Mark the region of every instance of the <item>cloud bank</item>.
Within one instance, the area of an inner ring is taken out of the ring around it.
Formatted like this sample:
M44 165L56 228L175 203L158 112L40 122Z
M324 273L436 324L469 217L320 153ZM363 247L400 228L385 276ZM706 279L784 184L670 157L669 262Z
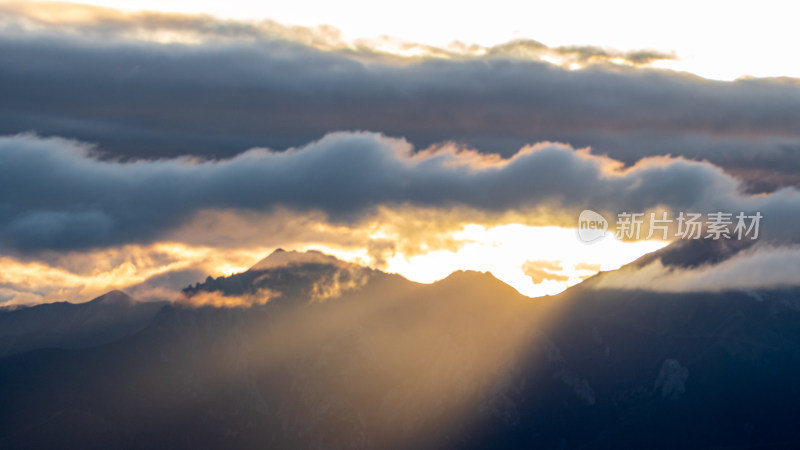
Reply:
M779 289L795 287L800 283L797 276L797 269L800 265L800 246L772 247L760 246L748 251L743 251L736 255L717 264L704 264L698 267L688 268L678 268L666 266L658 259L644 266L627 268L620 271L604 274L594 286L603 289L637 289L664 292L716 292L734 290L748 290ZM758 299L759 293L752 293Z
M270 211L279 207L300 211L320 211L333 222L353 222L382 205L407 205L442 208L460 206L491 212L542 209L564 217L577 217L577 212L586 207L602 211L644 211L662 206L675 211L761 211L765 218L763 235L769 239L797 239L796 223L800 217L800 195L793 187L758 197L739 193L739 183L711 164L664 158L646 159L627 169L613 159L575 150L563 144L542 143L520 149L513 157L505 159L445 145L418 152L406 141L372 133L334 133L303 147L281 151L254 149L230 159L209 161L182 159L127 162L101 160L92 156L92 148L82 143L24 135L0 138L0 176L5 181L0 196L0 243L5 251L69 250L154 241L184 224L203 210Z
M515 42L489 49L463 44L460 50L423 49L398 43L399 51L419 56L397 58L381 50L391 43L345 44L332 29L311 30L277 24L225 21L206 16L153 13L123 13L107 9L64 4L47 6L46 15L34 5L6 6L0 28L0 50L5 60L0 75L0 135L29 131L98 143L110 157L157 158L185 155L229 157L255 147L283 148L299 146L339 130L368 130L406 138L419 149L444 141L455 141L484 152L510 156L528 142L561 141L632 164L643 157L669 154L710 161L747 182L752 191L770 191L782 186L797 185L800 166L800 86L795 80L757 79L717 82L670 71L609 64L617 60L636 65L668 56L646 51L628 54L590 47L550 48L535 42ZM573 71L549 62L554 58L581 68Z
M31 298L94 293L115 278L115 287L133 286L144 292L159 292L210 274L228 274L247 267L264 252L289 243L323 243L375 267L385 267L392 258L463 249L469 239L455 237L466 224L574 225L578 212L587 208L613 215L622 211L762 212L761 238L775 249L726 266L676 269L653 266L634 277L631 286L658 286L668 289L715 289L720 286L752 286L759 278L775 285L790 281L791 269L775 269L757 277L757 268L792 263L800 237L795 225L800 219L800 83L790 79L748 79L720 82L645 66L674 56L648 50L625 52L593 47L549 47L534 41L517 41L491 48L462 43L436 48L388 38L344 42L336 29L292 27L277 23L222 20L208 16L148 12L132 13L72 4L7 3L0 6L0 250L7 271L0 278L0 301L20 293ZM534 282L557 284L596 272L597 266L569 276L574 264L532 256L516 274Z

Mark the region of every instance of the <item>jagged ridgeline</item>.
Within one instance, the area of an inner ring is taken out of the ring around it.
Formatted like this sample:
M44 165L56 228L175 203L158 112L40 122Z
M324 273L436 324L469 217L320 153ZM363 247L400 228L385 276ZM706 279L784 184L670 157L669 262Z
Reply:
M399 276L362 268L316 252L302 253L278 251L244 273L210 280L186 289L187 301L161 306L140 330L82 348L36 348L0 360L0 448L422 448L453 449L757 447L800 443L795 413L800 402L800 295L796 289L668 293L645 289L621 290L603 286L618 272L604 272L556 297L529 299L487 273L457 272L434 284L418 284ZM672 269L720 264L745 249L691 241L670 247L621 269L621 273L638 270L655 262ZM267 293L270 299L246 304L202 301L203 295L242 300ZM101 306L106 300L88 303L85 308ZM46 310L42 306L28 309L28 314ZM118 321L130 314L120 309Z
M215 294L225 297L247 299L242 301L248 304L265 302L278 297L286 301L324 300L330 297L341 295L342 292L360 287L377 272L369 268L342 261L317 251L299 252L279 249L244 272L216 278L208 277L205 281L186 288L182 291L190 301L205 294Z

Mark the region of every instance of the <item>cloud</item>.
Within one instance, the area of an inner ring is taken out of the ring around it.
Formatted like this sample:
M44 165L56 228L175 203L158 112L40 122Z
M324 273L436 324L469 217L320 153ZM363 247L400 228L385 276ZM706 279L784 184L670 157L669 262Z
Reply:
M208 292L200 292L190 297L183 296L176 299L177 303L189 305L195 307L203 307L208 306L220 308L245 308L265 304L273 298L279 297L279 295L267 289L261 289L257 293L242 295L225 295L216 291Z
M205 44L222 41L266 41L283 40L298 43L320 50L337 51L348 56L370 61L399 62L433 57L463 60L488 56L541 61L562 58L561 65L565 67L584 66L591 64L615 64L646 65L659 60L674 59L676 55L650 50L638 50L626 52L592 46L573 46L549 47L534 40L516 40L496 46L488 47L456 41L444 48L404 41L390 36L383 36L345 41L339 29L329 25L313 27L289 26L270 20L251 21L224 19L205 14L190 14L153 11L124 11L99 6L62 2L10 2L0 6L0 11L5 12L7 26L18 26L29 32L57 32L103 39L131 39L164 43Z
M531 40L516 40L486 49L486 54L493 56L512 57L539 60L555 61L566 68L585 67L591 64L604 64L613 63L635 65L647 65L660 60L675 59L676 55L652 50L640 50L624 52L593 46L569 46L549 47L539 42Z
M721 82L640 66L674 56L651 51L623 52L597 47L549 47L534 41L516 41L490 49L462 42L440 49L385 37L348 43L330 26L312 29L275 23L222 20L208 16L148 12L126 13L105 8L67 4L1 4L0 134L37 132L0 138L0 248L9 269L0 285L0 298L50 299L89 295L114 281L154 295L205 273L218 275L245 267L262 253L290 242L306 248L316 242L380 268L396 257L454 250L465 244L453 234L466 223L514 223L573 226L577 212L587 207L610 215L625 210L762 211L763 239L777 245L796 244L800 205L796 188L800 183L800 86L795 79L755 79ZM653 267L655 285L696 286L701 281L673 281L677 269ZM531 262L527 267L530 280L553 281L558 273ZM749 279L732 271L718 285ZM209 255L220 248L232 253L224 258Z
M214 247L173 242L159 242L148 245L125 245L101 249L74 251L44 251L31 254L1 255L0 260L3 270L0 274L0 294L16 303L42 303L58 301L80 302L89 300L114 289L124 290L140 300L163 299L174 300L175 294L188 285L205 279L207 275L220 276L244 270L274 248L254 245L245 241L238 247Z
M676 267L665 265L661 259L656 259L644 266L635 265L616 272L606 273L592 286L601 289L637 289L676 293L689 292L715 292L735 290L749 290L778 289L798 286L797 268L800 263L800 247L796 246L777 247L761 245L747 250L743 250L719 263L710 262L696 267Z
M53 31L102 39L123 38L159 42L199 43L216 40L267 40L284 39L323 49L330 49L344 46L340 31L330 26L315 27L285 26L271 20L253 21L227 20L204 14L186 14L155 11L142 11L128 12L100 6L62 2L8 2L0 5L0 12L4 12L5 26L18 26L28 32L42 32Z
M747 80L716 82L669 71L599 64L586 66L583 62L621 60L636 64L668 56L645 51L629 54L591 47L547 47L532 41L519 41L489 49L460 44L453 49L423 49L410 44L397 44L400 52L422 55L414 58L388 58L383 51L388 42L343 43L334 30L289 27L271 22L234 22L203 16L160 13L128 13L88 6L34 3L5 6L5 18L0 27L0 47L5 63L0 75L0 134L34 130L42 135L65 136L96 143L110 158L158 158L185 155L228 158L253 147L286 148L303 144L339 130L371 130L404 137L420 149L442 141L456 141L485 152L510 156L528 142L560 141L632 164L645 156L672 154L711 162L751 182L756 192L797 184L800 165L800 86L793 80ZM569 70L540 60L547 55L564 59L567 65L580 62L582 70ZM73 228L91 222L102 233L102 221L92 217L73 217ZM780 173L767 181L756 169ZM34 224L46 218L33 216L29 220Z
M522 267L523 272L530 278L534 284L542 283L544 281L551 280L561 282L567 282L571 276L562 274L563 268L561 263L557 261L526 261Z
M666 158L648 158L627 169L613 159L575 150L563 144L542 143L520 149L513 157L500 160L489 158L489 164L477 165L472 152L448 151L445 147L417 154L408 142L371 133L334 133L305 146L280 152L256 148L231 159L212 161L184 159L126 162L102 160L92 157L92 148L79 142L22 135L0 138L0 177L5 181L0 196L0 243L5 251L68 250L153 242L182 227L203 211L223 210L268 213L278 208L319 213L333 223L355 223L385 205L439 208L463 207L498 214L510 211L541 210L553 217L570 218L569 226L579 211L588 207L600 211L644 211L662 206L675 211L761 211L764 217L763 236L768 239L797 239L795 223L800 219L800 194L790 187L769 195L751 196L738 193L739 183L711 164Z

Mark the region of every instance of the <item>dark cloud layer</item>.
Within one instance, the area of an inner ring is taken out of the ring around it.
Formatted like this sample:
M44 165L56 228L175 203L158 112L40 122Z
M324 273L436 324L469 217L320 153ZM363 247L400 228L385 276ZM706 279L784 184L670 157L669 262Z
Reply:
M0 138L0 244L7 250L79 249L153 240L191 219L198 212L214 208L264 212L279 206L301 211L322 211L335 221L353 221L377 206L403 204L440 207L463 206L483 211L501 212L516 209L541 208L574 214L586 207L601 211L644 210L662 205L674 210L715 211L760 211L770 223L771 238L796 239L796 224L800 218L800 195L791 187L766 196L748 196L737 193L738 182L710 164L680 160L648 160L622 171L617 161L576 151L564 145L544 144L524 148L506 161L448 147L417 153L408 142L369 133L335 133L307 146L282 152L254 149L232 159L200 162L187 159L128 162L101 161L90 156L90 147L74 142L24 135Z
M18 6L0 8L0 136L0 197L0 253L77 250L156 241L184 229L197 231L197 214L225 210L232 214L269 213L281 208L341 223L356 221L383 205L469 209L483 213L542 211L573 218L584 208L613 213L663 207L676 211L760 211L764 216L763 236L772 241L800 242L795 225L800 219L800 196L794 186L800 186L800 87L795 80L764 79L717 82L675 72L638 67L671 56L649 51L623 53L595 47L548 47L533 41L519 41L485 50L465 44L461 52L407 44L406 50L420 50L428 56L406 58L384 53L365 42L345 46L335 29L288 27L272 22L249 23L163 13L127 14L89 7L81 14L56 19L59 7L71 10L75 5L49 5L51 16ZM545 54L582 67L574 71L542 61ZM182 37L175 43L160 43L151 39L158 33ZM532 267L535 277L549 276L547 269Z
M670 154L708 160L747 180L753 190L768 191L780 186L797 184L800 165L800 85L790 80L747 80L716 82L674 72L599 64L575 72L518 55L539 47L529 41L497 47L481 58L413 59L403 63L387 58L365 58L367 50L325 51L318 49L339 39L334 32L311 34L273 24L267 30L237 22L219 22L206 17L141 16L122 20L111 15L77 27L88 31L83 35L53 25L20 35L19 23L7 19L0 37L0 98L0 135L29 131L98 143L101 149L115 156L155 158L189 154L227 158L256 146L281 149L301 145L337 130L372 130L406 138L418 148L449 140L509 156L526 143L548 140L565 142L632 163L646 155ZM155 26L214 37L200 44L164 44L122 37ZM587 47L549 49L581 61L614 57L645 62L666 56L653 53L628 55ZM764 178L763 170L777 171L778 175Z

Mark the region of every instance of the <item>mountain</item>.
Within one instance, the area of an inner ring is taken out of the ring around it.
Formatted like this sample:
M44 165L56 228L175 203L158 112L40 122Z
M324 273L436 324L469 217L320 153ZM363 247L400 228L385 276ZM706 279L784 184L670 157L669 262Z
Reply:
M269 299L275 298L280 302L290 302L323 301L327 298L338 296L343 292L362 286L375 271L371 269L342 261L317 251L299 252L279 249L244 272L217 278L208 277L204 283L198 283L183 290L184 294L196 304L201 294L213 293L225 297L247 297L246 303L261 303Z
M594 290L590 284L564 293L538 312L544 324L547 354L544 358L534 358L521 368L510 384L520 387L515 398L514 418L482 417L475 426L483 436L467 448L741 448L796 448L800 443L800 434L795 426L800 397L800 290L734 291L715 293L661 293L649 291ZM530 383L536 378L547 382Z
M430 286L314 255L283 253L240 274L210 280L187 289L187 302L163 307L144 330L112 343L87 349L36 351L0 359L0 447L121 448L671 448L794 448L800 441L795 419L800 393L800 290L674 294L596 288L604 273L553 298L528 299L487 273L458 272ZM722 261L729 253L699 258L706 250L675 246L647 258L663 258L664 265L689 265ZM269 291L269 299L246 308L197 306L192 299L209 295L235 297ZM680 254L695 256L681 263Z
M248 271L262 271L290 266L300 266L313 264L340 267L355 267L355 265L340 260L334 257L315 250L311 250L306 252L289 251L279 248L268 256L251 267Z
M141 330L147 326L155 315L166 303L162 302L144 303L137 302L125 293L116 290L107 293L88 302L76 304L67 302L50 303L8 310L0 310L0 356L6 356L38 348L58 348L73 349L106 344Z

